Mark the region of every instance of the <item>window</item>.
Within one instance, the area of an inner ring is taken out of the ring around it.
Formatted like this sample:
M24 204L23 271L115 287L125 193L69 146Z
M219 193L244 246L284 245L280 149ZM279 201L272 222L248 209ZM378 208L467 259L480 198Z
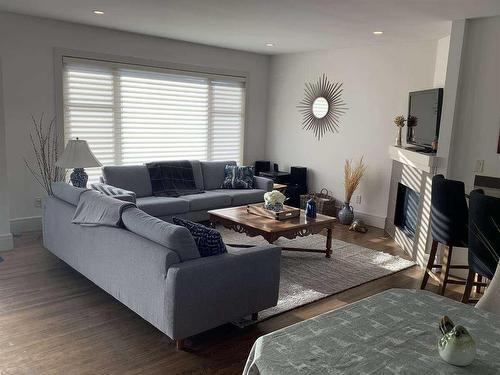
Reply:
M65 140L78 138L87 140L91 149L103 165L118 165L137 164L158 160L196 159L201 160L235 160L241 163L244 114L245 85L243 78L205 75L198 73L175 72L164 69L151 69L129 65L65 58L63 84ZM88 168L89 182L97 181L100 172L100 168Z

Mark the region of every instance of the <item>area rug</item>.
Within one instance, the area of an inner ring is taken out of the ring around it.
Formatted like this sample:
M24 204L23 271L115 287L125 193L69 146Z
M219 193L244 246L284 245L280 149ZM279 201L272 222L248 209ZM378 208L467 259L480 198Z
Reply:
M324 254L282 251L282 259L279 298L277 306L270 308L259 313L259 321L290 310L376 279L386 276L413 266L415 263L397 256L366 248L339 240L332 239L332 258L325 258ZM320 234L290 240L281 238L275 244L284 247L298 247L316 249L325 249L326 237ZM221 233L225 243L230 244L264 245L268 243L261 237L249 237L219 226L216 228ZM244 320L235 323L240 326L249 325L249 321Z

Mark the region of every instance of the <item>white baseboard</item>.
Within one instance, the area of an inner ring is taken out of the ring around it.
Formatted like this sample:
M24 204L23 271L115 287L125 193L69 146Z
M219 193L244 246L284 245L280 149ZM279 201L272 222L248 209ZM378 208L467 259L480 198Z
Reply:
M6 233L8 234L0 234L0 251L4 251L13 249L13 237L11 233Z
M41 220L41 216L33 216L31 217L27 217L12 219L10 220L11 232L14 234L20 234L24 232L37 231L41 231L42 227Z
M364 221L367 225L373 226L378 228L383 229L385 228L385 224L386 218L384 217L374 215L361 212L355 210L354 213L355 219L360 219Z

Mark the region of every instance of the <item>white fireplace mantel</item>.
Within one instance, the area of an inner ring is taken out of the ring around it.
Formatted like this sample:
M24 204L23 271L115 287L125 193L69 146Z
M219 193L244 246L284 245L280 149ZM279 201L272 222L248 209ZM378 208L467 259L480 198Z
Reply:
M434 174L442 167L443 163L443 158L434 155L408 150L402 147L390 146L389 148L389 152L391 159L406 165L413 167L427 173Z

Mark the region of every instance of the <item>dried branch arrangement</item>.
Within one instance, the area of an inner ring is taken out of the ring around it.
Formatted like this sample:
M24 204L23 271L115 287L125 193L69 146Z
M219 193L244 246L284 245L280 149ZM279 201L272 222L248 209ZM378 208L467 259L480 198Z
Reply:
M363 162L363 158L362 156L358 163L354 166L351 160L346 159L344 167L344 176L345 198L345 202L350 202L354 192L357 188L363 175L365 172L367 167Z
M44 189L48 195L52 195L52 191L51 186L52 182L63 181L65 177L65 169L55 166L58 156L59 139L57 134L54 117L48 125L44 125L44 116L43 112L38 122L32 115L33 127L29 134L35 158L35 162L28 162L28 160L24 159L26 167L31 173L35 179Z
M394 122L396 126L401 128L404 127L406 120L404 116L400 115L395 117Z

